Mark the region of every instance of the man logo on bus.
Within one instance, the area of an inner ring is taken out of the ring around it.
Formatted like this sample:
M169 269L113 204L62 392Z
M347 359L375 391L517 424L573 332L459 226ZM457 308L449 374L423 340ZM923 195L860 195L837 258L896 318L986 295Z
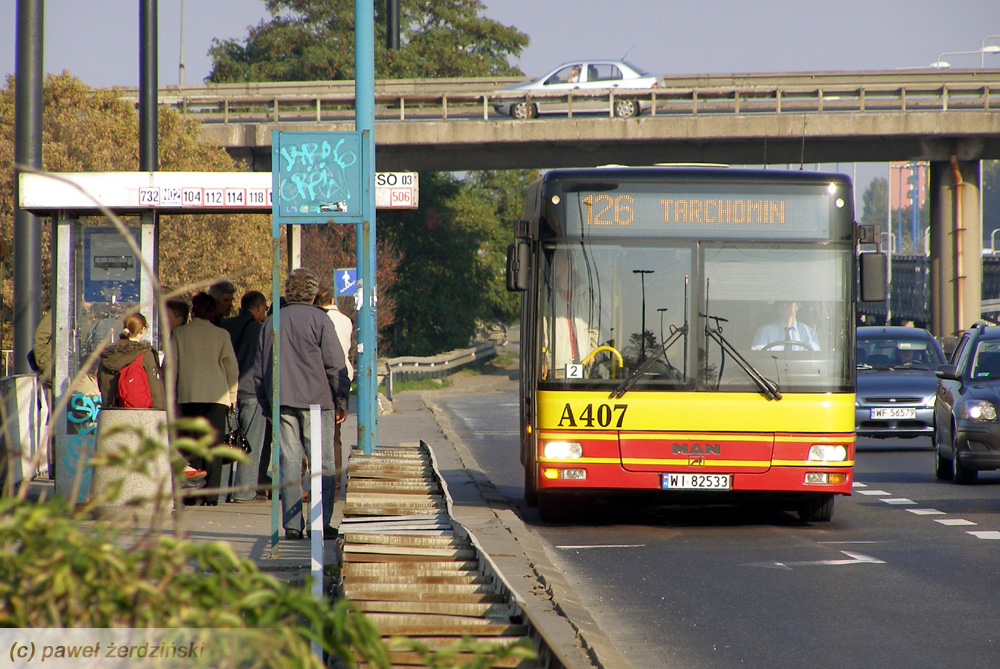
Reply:
M703 455L708 454L721 455L721 444L682 444L674 443L672 449L673 454Z

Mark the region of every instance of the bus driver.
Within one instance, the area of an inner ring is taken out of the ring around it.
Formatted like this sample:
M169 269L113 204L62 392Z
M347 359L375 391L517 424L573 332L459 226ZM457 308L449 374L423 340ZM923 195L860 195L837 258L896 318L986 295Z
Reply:
M577 282L570 251L559 249L552 254L550 268L546 281L550 285L544 294L551 298L551 304L543 308L541 323L541 379L565 378L566 364L579 363L596 347L586 319L591 308L589 292Z
M793 301L776 302L778 314L778 319L762 326L756 332L751 348L755 350L760 350L766 347L770 350L784 350L799 351L808 350L819 351L820 347L816 335L815 329L807 324L797 321L796 315L799 307L798 303ZM779 342L799 342L799 344L785 343Z

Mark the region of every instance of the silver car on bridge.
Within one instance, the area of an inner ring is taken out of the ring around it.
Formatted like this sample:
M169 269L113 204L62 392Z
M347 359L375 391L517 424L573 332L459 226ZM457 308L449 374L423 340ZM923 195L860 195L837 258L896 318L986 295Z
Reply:
M529 119L544 113L567 113L572 105L572 112L598 112L609 113L608 95L586 95L590 92L620 90L638 90L656 88L661 85L661 79L628 62L611 60L580 60L562 64L537 80L499 89L502 94L525 93L524 97L511 96L498 99L493 105L495 112L519 119ZM614 100L613 107L614 115L620 117L634 117L651 108L651 101L625 96Z

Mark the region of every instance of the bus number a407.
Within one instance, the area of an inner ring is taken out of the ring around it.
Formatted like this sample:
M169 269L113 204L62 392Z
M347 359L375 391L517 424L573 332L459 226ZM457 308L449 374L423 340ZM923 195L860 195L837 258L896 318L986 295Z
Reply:
M586 427L591 428L595 427L606 428L611 427L622 428L628 404L610 404L587 404L575 411L571 404L566 403L562 412L558 427L565 428Z

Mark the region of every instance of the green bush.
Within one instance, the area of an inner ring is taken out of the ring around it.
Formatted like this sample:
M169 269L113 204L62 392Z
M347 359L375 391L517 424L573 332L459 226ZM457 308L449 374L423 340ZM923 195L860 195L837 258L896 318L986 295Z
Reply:
M85 627L257 629L259 633L232 637L240 642L226 647L225 655L232 660L234 651L250 662L241 666L292 667L320 666L310 649L310 641L317 641L324 651L348 660L356 653L375 666L388 666L387 654L373 625L363 615L353 615L350 602L313 598L309 591L260 572L252 561L237 556L225 542L191 542L153 532L137 537L126 536L107 523L94 523L68 507L61 497L38 503L12 497L0 501L0 627ZM207 647L219 653L221 646L214 642Z

